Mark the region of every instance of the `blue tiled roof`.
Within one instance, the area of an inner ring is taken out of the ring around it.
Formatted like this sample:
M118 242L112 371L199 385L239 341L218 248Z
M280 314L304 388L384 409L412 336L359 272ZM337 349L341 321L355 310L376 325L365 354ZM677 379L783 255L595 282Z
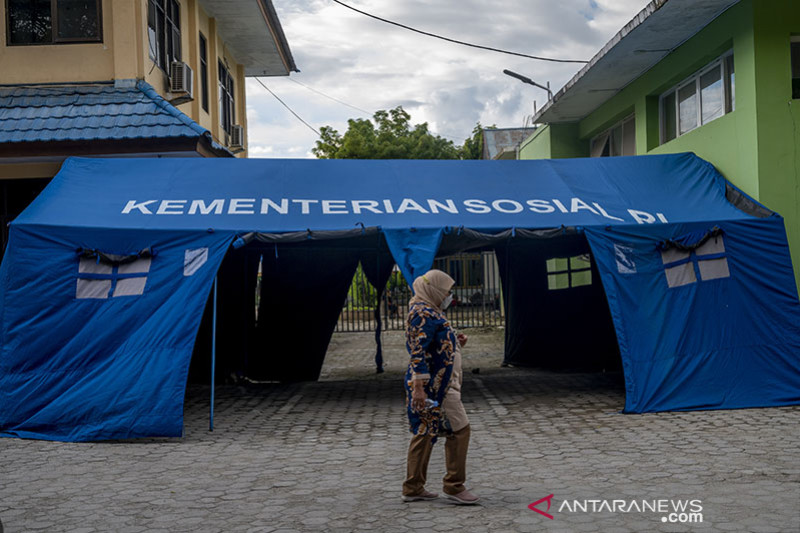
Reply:
M113 140L156 138L206 137L211 142L210 133L160 96L150 85L139 80L135 85L121 87L111 84L47 87L0 87L0 143L55 141ZM212 142L217 149L222 147Z

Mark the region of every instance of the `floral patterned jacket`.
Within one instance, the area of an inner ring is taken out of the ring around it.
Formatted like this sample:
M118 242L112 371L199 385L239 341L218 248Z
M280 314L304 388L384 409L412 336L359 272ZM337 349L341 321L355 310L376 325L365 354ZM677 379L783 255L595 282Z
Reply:
M441 406L449 384L452 373L456 341L455 332L444 315L425 303L416 303L411 306L407 319L406 344L410 357L408 369L406 373L405 385L407 396L407 411L411 432L417 435L434 435L434 441L438 434L441 421ZM411 408L412 384L414 379L427 379L425 390L427 397L436 401L439 406L418 412Z

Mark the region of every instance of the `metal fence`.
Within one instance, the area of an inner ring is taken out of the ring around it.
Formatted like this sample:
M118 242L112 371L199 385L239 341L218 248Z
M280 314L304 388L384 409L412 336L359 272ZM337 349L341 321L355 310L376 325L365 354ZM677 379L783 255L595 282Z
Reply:
M453 302L447 311L447 316L456 328L498 326L504 323L500 277L494 251L452 255L435 260L433 267L448 273L455 281ZM409 299L413 296L411 290L396 264L379 303L376 289L368 281L359 264L352 282L336 328L337 332L349 332L372 331L376 330L375 307L380 304L382 326L384 330L404 330Z

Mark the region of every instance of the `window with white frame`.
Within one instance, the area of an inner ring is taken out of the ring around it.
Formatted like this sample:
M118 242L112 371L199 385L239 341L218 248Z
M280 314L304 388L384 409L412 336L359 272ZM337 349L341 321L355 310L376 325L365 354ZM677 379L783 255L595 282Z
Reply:
M143 295L153 258L148 249L133 256L121 256L86 250L81 252L79 257L76 290L76 299L105 299L118 297Z
M595 137L591 140L590 153L591 157L623 156L636 155L635 128L635 117L631 115Z
M733 52L729 51L713 61L694 74L663 94L660 99L660 120L662 144L714 120L735 109L735 78Z

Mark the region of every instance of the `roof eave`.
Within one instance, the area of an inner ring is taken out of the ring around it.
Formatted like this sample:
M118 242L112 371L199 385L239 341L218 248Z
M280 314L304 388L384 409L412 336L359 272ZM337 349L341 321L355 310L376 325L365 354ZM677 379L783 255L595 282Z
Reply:
M646 6L597 52L594 57L557 92L533 117L534 123L567 123L580 121L593 112L630 84L647 72L651 68L740 0L707 0L700 2L693 0L653 0ZM701 16L700 25L670 44L668 48L648 49L644 48L628 51L623 48L636 46L630 39L638 35L645 38L642 32L630 35L642 26L650 26L657 17L652 16L668 5L673 6L683 7L683 2L692 9L696 17ZM596 87L586 90L582 98L584 104L578 113L563 113L564 99L575 98L574 94L576 85L587 83L586 78L592 74L603 73L600 69L611 70L627 63L631 70L624 76L618 76L619 84L615 87ZM699 15L701 11L699 3L706 4L706 11ZM638 61L630 60L631 56L636 57ZM623 57L613 57L618 54Z

